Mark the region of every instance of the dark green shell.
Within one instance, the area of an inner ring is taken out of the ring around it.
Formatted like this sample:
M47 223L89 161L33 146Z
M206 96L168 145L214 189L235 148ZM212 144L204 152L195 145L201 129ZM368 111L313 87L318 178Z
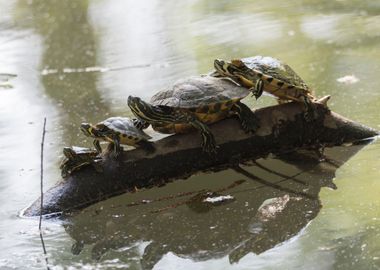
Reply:
M159 92L151 98L151 104L156 105L162 105L177 108L187 109L211 106L215 107L215 104L224 104L228 102L232 103L240 100L248 95L249 93L246 88L240 86L231 80L226 78L217 78L205 75L201 76L197 76L179 80L171 88Z

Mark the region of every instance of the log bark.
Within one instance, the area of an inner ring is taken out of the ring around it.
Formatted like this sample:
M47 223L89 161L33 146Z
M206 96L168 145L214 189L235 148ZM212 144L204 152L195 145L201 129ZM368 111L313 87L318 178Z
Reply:
M379 135L380 132L345 118L327 109L323 104L315 103L318 116L313 122L304 121L302 104L292 102L284 104L259 109L254 112L260 121L260 129L254 134L247 134L241 129L239 121L233 118L223 120L210 126L219 147L216 156L210 156L203 153L200 147L201 139L200 135L196 132L168 136L155 142L156 151L150 155L141 149L125 151L118 161L105 156L101 166L104 171L98 172L91 166L85 167L81 170L73 173L69 178L59 181L56 185L44 193L43 215L49 215L82 209L95 203L126 192L133 192L136 188L140 189L163 185L169 181L186 178L197 172L210 170L215 171L247 161L266 156L270 153L279 154L303 148L317 149L322 146L335 146L358 141ZM25 216L35 216L40 214L40 199L38 199L21 213Z

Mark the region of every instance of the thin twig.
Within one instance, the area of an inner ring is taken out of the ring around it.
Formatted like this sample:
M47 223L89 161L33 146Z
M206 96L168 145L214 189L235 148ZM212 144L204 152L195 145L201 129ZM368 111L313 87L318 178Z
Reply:
M278 190L295 194L301 196L311 199L316 199L316 197L311 195L304 192L301 192L295 191L286 187L283 187L275 183L272 183L263 179L260 178L255 175L244 169L238 165L233 168L236 172L241 174L251 179L260 183Z
M44 144L46 129L46 118L45 116L44 120L42 136L41 147L41 156L40 179L40 193L41 191L40 199L41 203L40 208L39 227L39 232L43 250L47 269L50 270L48 260L47 253L43 237L42 232L41 225L42 227L42 223L43 203L43 156Z

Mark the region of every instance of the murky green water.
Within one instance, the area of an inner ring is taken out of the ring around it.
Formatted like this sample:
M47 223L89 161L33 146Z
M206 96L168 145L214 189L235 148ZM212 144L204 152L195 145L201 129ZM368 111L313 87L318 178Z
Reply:
M156 91L185 76L209 72L214 58L228 58L261 54L274 56L288 62L315 90L318 96L332 94L330 106L334 111L374 128L380 129L380 95L378 90L380 65L380 1L195 1L128 1L122 0L72 1L0 0L0 73L18 74L14 77L0 77L0 206L0 269L41 269L45 267L38 232L38 221L18 218L18 212L39 196L39 151L43 117L48 118L45 158L45 185L50 188L59 178L58 166L63 145L92 145L79 133L78 124L83 121L95 122L112 115L131 115L126 105L126 98L130 94L148 98ZM316 164L305 157L261 160L246 169L254 178L229 170L213 174L200 174L164 187L121 196L93 206L63 222L43 222L43 228L50 262L54 269L141 269L141 267L159 269L259 269L294 269L380 269L380 143L374 142L362 149L349 147L329 150L330 162ZM231 194L235 200L217 207L205 208L187 201L192 195L131 207L129 203L201 189L219 190L224 195ZM287 203L285 209L273 219L263 220L257 210L264 200L278 197ZM248 105L262 106L275 103L270 97L263 97L257 102L247 98ZM255 177L279 184L287 190L271 188L255 181ZM350 84L340 83L336 79L352 74L360 81ZM287 189L314 195L308 199ZM237 180L245 180L242 184L223 190ZM182 204L174 209L166 207L176 203ZM285 181L283 175L296 176ZM307 185L298 184L297 180L305 181ZM338 188L333 190L332 180Z

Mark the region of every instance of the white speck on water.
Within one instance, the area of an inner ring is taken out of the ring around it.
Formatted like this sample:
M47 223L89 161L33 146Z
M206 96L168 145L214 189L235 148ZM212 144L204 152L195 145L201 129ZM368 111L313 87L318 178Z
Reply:
M295 31L291 30L289 31L288 32L288 36L294 36L295 35Z
M41 75L45 76L46 75L58 73L58 70L56 69L44 69L41 71Z
M358 82L359 81L359 77L358 79L355 75L347 75L342 77L341 77L337 79L337 82L347 84L353 84Z
M220 202L228 200L230 200L234 199L234 197L230 195L225 195L227 196L210 197L205 198L203 201L204 202L208 202L213 203Z
M95 67L76 68L63 68L62 70L54 69L44 69L41 71L41 75L45 76L47 75L61 73L80 73L99 72L106 72L110 70L110 68L94 66Z

